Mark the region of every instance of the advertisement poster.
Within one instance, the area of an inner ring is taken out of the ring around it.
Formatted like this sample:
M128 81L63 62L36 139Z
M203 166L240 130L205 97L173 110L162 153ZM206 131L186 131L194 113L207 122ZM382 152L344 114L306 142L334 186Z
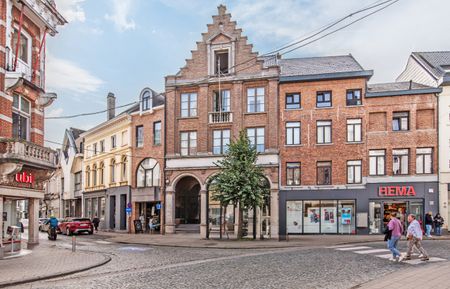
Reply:
M325 208L327 207L321 209L323 209L323 223L325 223L334 224L335 222L336 210L337 209L333 207Z
M349 225L351 224L352 214L352 208L346 207L348 208L342 208L341 211L341 223L344 225Z
M309 208L308 209L308 214L310 224L319 223L319 208L317 207L311 207Z
M301 220L302 216L302 203L301 201L297 202L298 201L291 201L287 202L287 210L286 214L287 224L287 233L302 233L302 224Z

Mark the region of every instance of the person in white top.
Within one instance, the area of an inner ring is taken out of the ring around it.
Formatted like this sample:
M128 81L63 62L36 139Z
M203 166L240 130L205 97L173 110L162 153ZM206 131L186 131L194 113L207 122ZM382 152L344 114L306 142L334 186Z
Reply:
M416 219L415 215L411 214L409 215L408 216L408 222L410 223L407 230L408 249L407 250L406 256L404 256L400 257L399 261L408 260L412 259L411 258L411 254L414 246L421 252L421 260L424 261L428 261L429 259L428 255L424 248L423 247L421 242L423 237L422 229L419 222Z

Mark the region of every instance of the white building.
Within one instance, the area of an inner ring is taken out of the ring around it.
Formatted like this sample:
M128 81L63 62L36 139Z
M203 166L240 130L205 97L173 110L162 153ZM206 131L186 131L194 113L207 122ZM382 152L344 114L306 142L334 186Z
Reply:
M439 117L438 130L439 152L438 150L439 162L439 192L440 212L445 221L445 225L448 229L448 222L450 218L449 202L450 178L450 51L438 51L434 52L413 52L410 56L404 70L397 79L397 81L411 81L434 87L441 87L443 92L439 94L438 99Z

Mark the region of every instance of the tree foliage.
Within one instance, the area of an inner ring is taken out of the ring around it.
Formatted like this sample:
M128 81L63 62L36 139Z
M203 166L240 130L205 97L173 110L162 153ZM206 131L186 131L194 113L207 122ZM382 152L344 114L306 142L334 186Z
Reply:
M258 154L255 147L251 145L245 131L241 131L238 138L230 143L228 150L223 159L214 164L220 169L218 174L214 176L211 183L212 199L220 202L223 207L231 204L235 205L240 204L241 209L248 209L255 208L262 205L269 194L269 189L266 178L264 176L262 168L256 165Z

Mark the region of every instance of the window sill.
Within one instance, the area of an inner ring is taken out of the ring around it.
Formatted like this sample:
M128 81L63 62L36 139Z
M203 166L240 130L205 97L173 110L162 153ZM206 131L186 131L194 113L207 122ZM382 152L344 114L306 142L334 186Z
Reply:
M301 107L299 108L286 108L283 110L288 111L301 111L304 109Z
M177 120L185 120L196 119L200 118L197 116L193 116L191 117L177 117Z
M346 107L361 107L364 105L362 104L352 105L346 104Z
M334 145L334 143L316 143L316 146L329 146Z
M362 142L346 142L345 144L349 145L353 145L364 144L364 142L360 141Z
M397 133L407 133L412 131L410 130L393 130L390 132Z
M332 109L333 107L332 106L326 107L317 107L316 105L316 109Z
M263 114L267 114L267 112L265 111L261 112L247 112L243 114L246 115L256 115Z
M291 144L285 144L284 146L288 148L291 147L301 147L305 145L302 144L295 144L289 145Z

